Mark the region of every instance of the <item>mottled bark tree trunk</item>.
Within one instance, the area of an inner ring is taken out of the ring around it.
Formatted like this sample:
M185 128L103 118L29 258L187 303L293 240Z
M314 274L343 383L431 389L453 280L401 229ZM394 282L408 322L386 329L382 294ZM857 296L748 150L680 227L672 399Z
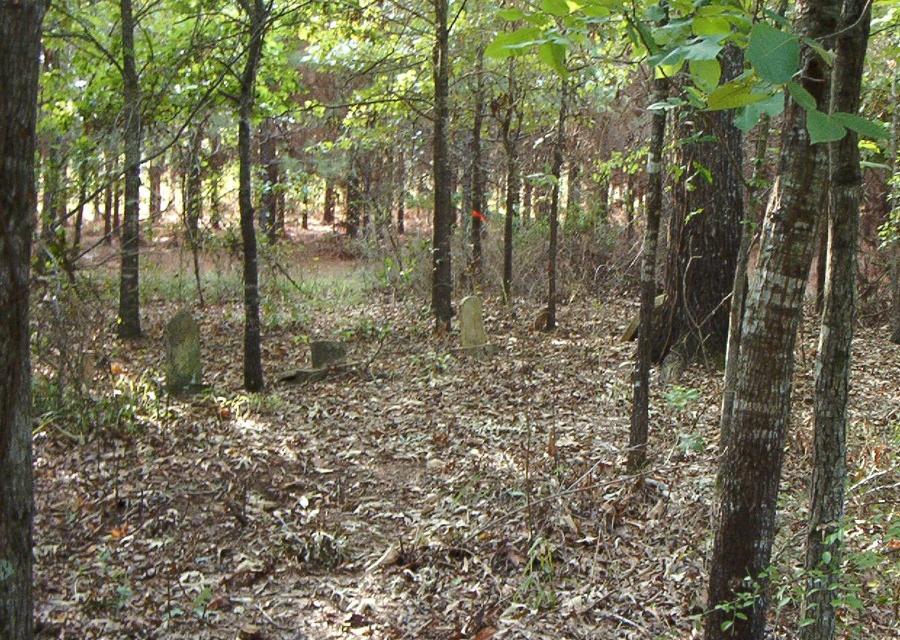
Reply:
M336 196L336 190L333 181L330 179L326 179L325 188L323 210L323 224L329 225L333 225L335 220Z
M116 179L113 184L113 206L112 219L113 235L119 239L121 235L121 218L120 214L121 208L121 202L122 192L120 179Z
M549 213L549 238L547 271L548 277L547 317L544 329L548 331L555 329L557 324L556 314L557 310L557 261L560 193L561 175L563 160L563 151L565 143L565 127L567 115L570 88L567 81L561 80L560 99L555 138L552 157L551 174L554 180L552 186Z
M806 284L815 247L816 226L822 210L824 180L827 174L827 146L810 144L804 108L790 100L785 110L779 175L764 225L757 269L748 294L741 341L730 436L723 454L718 476L721 504L718 511L714 547L711 561L705 639L761 640L765 631L768 600L766 576L775 532L775 515L786 431L790 415L794 349ZM797 4L795 32L802 37L817 40L836 31L840 9L839 0L803 0ZM811 93L820 109L828 109L829 68L811 48L803 46L801 63L803 87ZM742 609L735 605L723 608L717 606L733 602L742 592L753 592L752 605Z
M78 201L76 209L73 233L72 250L72 260L76 259L80 251L83 227L84 210L87 203L87 196L89 177L89 167L86 160L82 160L79 164L78 173Z
M161 191L162 181L162 176L164 172L164 168L161 160L151 164L148 170L149 178L149 198L150 220L152 222L160 219L162 212L162 195Z
M432 252L432 286L431 305L438 331L450 331L452 312L451 300L452 294L451 243L453 216L451 197L452 184L448 138L449 114L449 76L450 70L448 14L448 0L433 0L435 16L435 39L433 51L434 101L433 161L434 199Z
M724 450L724 447L730 436L731 422L741 338L741 329L744 313L749 260L754 233L753 228L744 222L740 230L740 239L729 311L728 339L726 348L722 406L720 418L720 450ZM758 184L764 167L768 146L770 119L765 114L761 121L757 138L751 180L750 207L754 222L760 217L761 200L763 191Z
M125 155L125 198L121 235L121 257L118 317L118 335L123 338L135 338L141 335L139 300L139 227L141 138L142 134L139 79L135 59L134 34L135 22L133 17L131 0L120 0L123 63L122 72L124 95L125 128L124 133Z
M893 245L890 249L889 263L891 288L891 313L890 340L896 344L900 344L900 238L893 240ZM894 71L892 83L892 96L893 106L891 143L889 148L890 162L892 169L892 176L898 172L898 143L900 143L900 68ZM893 193L892 210L900 219L900 214L895 213L900 209L900 186L894 186Z
M816 269L815 292L815 309L817 314L821 314L824 304L826 273L827 269L828 235L829 231L828 226L823 224L819 229L818 245L816 252ZM827 211L824 216L827 217Z
M0 2L0 102L0 466L0 639L30 640L33 636L32 563L32 526L34 510L32 464L31 381L29 314L29 295L31 246L36 203L34 167L41 25L46 6L44 2L30 0Z
M278 192L280 188L280 175L276 144L276 129L273 122L271 118L265 120L260 130L261 138L259 148L260 160L264 173L264 181L260 214L260 225L265 231L270 242L274 243L277 239L277 214Z
M858 137L855 132L849 131L843 139L831 145L830 167L827 264L823 300L823 312L816 366L816 388L814 408L815 431L810 510L807 535L806 568L811 576L820 571L823 577L809 579L805 617L813 619L813 623L801 628L801 639L806 640L832 640L835 633L834 587L840 582L841 542L837 533L844 513L844 496L847 477L846 443L847 409L851 348L855 323L858 225L862 183ZM835 50L836 55L832 75L831 110L854 114L859 110L861 86L871 18L871 3L867 0L845 0Z
M405 232L405 218L406 192L407 175L405 154L401 151L398 160L398 188L397 215L397 233L402 236Z
M522 122L521 115L517 110L516 97L515 66L511 57L508 63L506 103L504 111L501 115L500 124L501 139L506 157L506 170L503 259L503 279L502 283L505 302L509 303L512 299L514 231L516 218L519 214L520 178L519 147L519 136Z
M673 185L674 209L669 222L669 242L664 281L666 301L660 314L661 321L654 338L652 359L659 362L673 347L687 361L698 355L716 360L725 355L729 317L729 297L732 290L739 245L740 222L743 218L742 133L733 123L733 114L727 111L693 113L690 119L679 124L676 136L681 141L676 162L685 169L682 178ZM728 46L720 56L723 82L730 81L743 71L743 54L736 46ZM699 141L685 143L697 136Z
M652 319L656 289L656 262L662 204L662 169L665 133L666 115L661 109L652 113L650 146L647 165L648 187L648 196L646 208L646 221L641 268L638 343L633 379L633 400L632 404L627 465L630 471L637 471L646 464L646 452L648 437L649 413L649 373L651 361ZM669 85L668 80L660 78L653 80L651 103L658 103L667 100Z
M263 0L240 0L241 7L249 21L248 45L245 63L241 76L239 107L239 202L243 257L244 310L245 314L244 331L244 361L243 368L244 388L249 391L260 391L264 385L261 357L261 334L259 300L257 243L254 222L251 151L251 121L254 108L257 72L261 58L264 36L268 21L268 7Z
M345 211L346 212L344 224L347 235L352 238L357 237L360 227L363 209L361 181L357 173L359 169L358 164L354 159L351 168L351 172L347 179L346 186Z
M474 112L471 151L472 155L471 186L471 211L466 212L471 221L471 243L472 247L471 270L473 287L476 291L480 289L483 275L482 252L482 217L485 213L484 200L485 185L481 138L484 115L485 85L483 69L484 47L480 46L477 52L476 69L476 88L474 98Z
M205 122L201 122L191 137L187 154L185 185L183 200L185 227L192 256L194 273L198 296L198 300L201 307L205 305L202 289L199 256L201 240L200 235L200 222L202 215L203 204L202 191L202 160L201 153Z
M522 211L522 224L526 226L533 216L533 185L531 181L527 179L524 182L522 198L523 198Z

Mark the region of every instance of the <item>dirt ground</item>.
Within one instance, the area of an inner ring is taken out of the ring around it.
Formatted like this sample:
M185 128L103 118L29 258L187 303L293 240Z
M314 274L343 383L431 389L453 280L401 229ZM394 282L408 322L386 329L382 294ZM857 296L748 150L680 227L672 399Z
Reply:
M273 311L280 322L264 322L265 394L247 396L241 391L242 311L236 300L207 292L208 305L194 311L202 326L205 393L178 399L161 394L164 322L179 304L162 296L144 301L144 339L125 344L107 335L106 390L145 396L115 426L77 437L63 416L47 419L36 436L36 602L40 638L450 639L637 639L697 637L697 614L703 613L714 491L720 373L698 367L688 370L676 388L654 383L651 410L651 467L642 478L625 474L632 345L618 340L636 306L621 296L579 299L561 307L557 332L533 332L528 325L539 305L485 300L486 328L501 352L489 360L470 359L456 352L457 335L434 339L425 300L367 288L330 294L339 280L367 283L364 265L307 257L292 298ZM858 572L863 609L841 608L841 618L859 637L880 640L899 637L897 424L900 419L900 348L887 342L885 328L860 328L854 351L851 411L848 545L876 562ZM786 460L776 558L790 594L790 569L802 563L811 439L811 404L816 337L810 316L798 354L793 421ZM305 365L309 335L347 340L351 359L372 363L309 385L277 383L277 373ZM797 599L789 599L772 619L778 637L790 637L799 617Z

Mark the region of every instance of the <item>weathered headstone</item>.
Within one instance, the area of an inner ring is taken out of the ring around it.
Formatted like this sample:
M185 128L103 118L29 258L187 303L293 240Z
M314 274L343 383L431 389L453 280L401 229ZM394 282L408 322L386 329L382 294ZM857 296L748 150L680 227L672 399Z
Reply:
M461 342L463 348L477 347L486 344L488 340L483 323L483 305L481 297L473 295L465 297L460 304L460 320Z
M483 304L480 296L472 295L463 299L460 304L460 320L461 344L463 352L479 357L493 355L498 351L498 347L489 343L483 322Z
M346 359L347 353L346 345L340 341L324 340L310 341L311 362L313 369L321 369L341 363Z
M166 326L164 335L166 348L166 389L172 393L181 393L192 390L200 386L201 371L200 332L198 324L187 310L181 310L173 316Z

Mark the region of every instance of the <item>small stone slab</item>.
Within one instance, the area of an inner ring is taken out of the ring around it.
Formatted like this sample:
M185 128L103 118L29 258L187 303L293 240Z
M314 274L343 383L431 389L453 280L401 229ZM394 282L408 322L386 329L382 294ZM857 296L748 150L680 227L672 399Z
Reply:
M200 331L199 326L190 313L186 310L182 309L167 323L164 334L166 353L166 362L165 371L167 391L174 394L189 393L205 387L201 383L201 364Z
M480 296L472 295L464 298L460 304L460 319L461 341L463 349L482 346L488 343L488 338L484 328L483 319L483 302Z
M346 360L347 353L347 349L345 344L339 341L327 340L310 341L311 363L313 369L322 369L342 363Z
M490 343L483 324L483 302L481 296L473 295L464 298L460 304L460 318L461 348L458 353L480 359L487 359L499 353L499 346Z
M300 384L324 380L328 375L330 371L326 368L320 369L299 369L287 372L279 376L278 379L281 382L296 384Z

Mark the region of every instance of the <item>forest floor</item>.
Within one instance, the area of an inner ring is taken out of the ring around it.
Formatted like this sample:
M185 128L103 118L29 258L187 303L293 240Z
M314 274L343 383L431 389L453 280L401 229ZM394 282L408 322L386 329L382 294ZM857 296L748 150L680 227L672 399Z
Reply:
M294 283L277 274L263 301L265 394L241 392L242 317L238 265L232 257L205 262L206 307L193 309L202 327L205 393L177 400L161 394L164 321L194 295L188 260L173 251L148 252L144 274L144 339L128 343L116 340L110 327L102 337L109 355L99 397L118 397L116 425L78 432L69 415L44 416L36 436L36 604L40 638L474 639L507 638L637 639L697 637L710 549L721 374L701 367L690 368L676 386L652 385L650 469L640 478L625 473L633 345L618 339L636 308L632 298L584 298L562 306L556 332L535 332L528 326L540 303L505 304L486 298L486 328L501 352L488 361L465 358L456 353L457 336L434 338L423 298L378 287L371 265L338 260L308 243L283 255ZM847 539L851 557L850 590L840 611L845 636L879 640L899 637L900 542L898 446L900 415L900 348L887 342L884 327L861 327L855 342L852 385ZM782 571L773 622L778 637L792 637L799 619L795 567L802 563L810 457L815 325L809 316L798 351L793 423L788 440L775 563ZM277 373L305 365L308 336L341 338L350 344L351 358L372 364L307 385L278 384Z

